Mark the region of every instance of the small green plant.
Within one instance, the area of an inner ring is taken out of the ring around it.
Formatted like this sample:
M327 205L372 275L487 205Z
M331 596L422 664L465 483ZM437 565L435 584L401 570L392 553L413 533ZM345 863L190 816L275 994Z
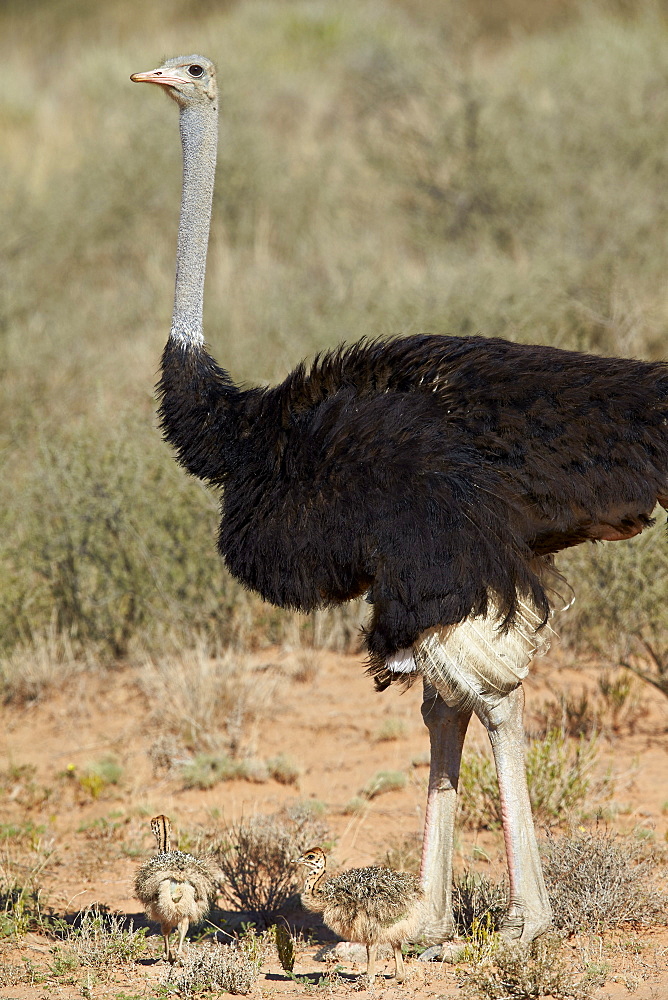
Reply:
M592 783L591 772L597 753L597 742L595 738L572 741L560 730L551 730L544 739L531 741L526 752L527 778L533 813L537 822L550 825L581 809L594 791L598 796L610 795L612 785L610 778L602 779L596 785ZM501 825L501 809L494 763L489 755L473 749L463 756L459 782L461 818L465 825L478 829L497 828Z
M53 913L51 907L45 907L42 900L42 892L33 882L21 883L0 868L0 941L4 939L15 940L20 939L30 932L36 932L49 936L60 935L65 927L64 922Z
M21 955L21 965L6 961L0 962L0 986L7 987L14 987L20 985L36 986L45 982L49 977L48 971L42 966L37 966L32 959Z
M374 775L360 791L360 795L367 799L372 799L382 794L394 791L402 790L407 784L407 776L405 772L399 771L379 771Z
M491 961L499 945L498 931L491 913L487 912L483 915L474 917L467 932L462 950L457 960L471 963L477 965L486 961Z
M56 945L51 950L51 960L49 964L49 975L60 980L62 985L73 985L76 981L75 973L78 969L80 965L78 958L72 953L60 945Z
M624 727L633 732L639 718L644 714L638 691L638 685L634 678L626 675L607 672L598 679L598 689L609 714L609 722L605 725L614 733L619 733Z
M200 753L181 767L181 777L185 788L194 788L207 789L222 781L239 780L245 780L255 782L263 782L268 780L268 773L266 768L260 761L244 760L237 760L226 754L214 754Z
M406 735L406 725L404 719L393 717L385 719L374 733L373 738L375 742L389 742L398 740Z
M111 785L119 784L123 773L123 768L114 757L106 757L96 762L89 764L77 778L80 787L94 799L96 799Z
M26 843L33 849L37 849L40 843L41 838L47 828L43 825L35 823L29 819L21 823L4 823L0 824L0 840L8 841L11 840Z
M596 740L582 737L574 744L560 730L553 730L542 740L532 741L527 752L527 778L533 813L538 822L548 824L563 820L563 816L582 808L592 789L591 772L598 750ZM598 787L599 794L610 792L610 782L607 778Z
M287 972L293 972L296 955L295 943L294 938L286 924L279 921L274 925L275 941L278 957L282 968Z
M501 825L501 817L497 778L494 764L489 754L481 752L472 746L466 749L462 757L459 781L459 816L462 824L473 829L495 829Z
M352 797L343 807L342 810L343 815L361 815L368 807L369 801L367 797L360 795Z
M287 785L298 785L300 774L300 769L293 759L287 755L281 753L275 757L266 761L266 768L269 776L279 783Z

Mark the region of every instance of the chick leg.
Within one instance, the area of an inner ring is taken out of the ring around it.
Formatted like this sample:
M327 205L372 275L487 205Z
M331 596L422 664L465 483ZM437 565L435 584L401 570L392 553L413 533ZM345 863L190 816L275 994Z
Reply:
M403 983L405 979L405 972L401 945L394 946L395 972L395 977L398 983Z
M367 954L367 977L369 986L373 985L375 977L376 944L374 943L366 946Z
M178 923L179 936L178 945L176 953L176 958L181 958L184 939L189 926L189 921L188 917L183 917Z

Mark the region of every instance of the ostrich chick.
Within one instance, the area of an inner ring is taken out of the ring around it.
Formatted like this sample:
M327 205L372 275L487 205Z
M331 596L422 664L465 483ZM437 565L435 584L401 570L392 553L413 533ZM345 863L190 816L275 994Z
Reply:
M172 962L181 957L183 942L190 923L199 923L208 912L217 890L220 874L212 861L177 850L170 850L171 823L166 816L161 815L151 819L151 828L157 840L158 853L140 867L135 876L135 894L142 903L149 918L159 923L164 940L165 960ZM175 956L170 947L169 936L176 926L179 931L178 947Z
M393 947L396 979L401 983L405 979L401 944L418 932L424 916L424 895L417 876L383 867L354 868L325 880L326 856L320 848L314 847L303 854L294 862L304 866L307 872L301 895L302 904L310 911L321 913L325 924L344 938L365 944L367 952L367 975L370 985L374 983L376 950L378 943L388 943Z

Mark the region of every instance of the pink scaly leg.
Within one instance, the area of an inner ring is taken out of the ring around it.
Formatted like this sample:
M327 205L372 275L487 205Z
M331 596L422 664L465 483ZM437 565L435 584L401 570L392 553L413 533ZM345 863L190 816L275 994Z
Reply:
M431 753L429 785L421 863L421 881L427 897L427 916L423 931L426 939L440 943L453 936L454 930L452 911L452 873L454 830L458 784L462 749L471 712L449 707L429 682L425 680L422 715L429 732Z
M520 686L507 695L492 709L475 708L488 732L495 760L499 784L504 836L509 871L510 893L509 908L501 928L501 933L506 939L528 943L545 931L552 923L552 913L544 882L533 821L527 784L524 752L525 738L523 723L524 693Z

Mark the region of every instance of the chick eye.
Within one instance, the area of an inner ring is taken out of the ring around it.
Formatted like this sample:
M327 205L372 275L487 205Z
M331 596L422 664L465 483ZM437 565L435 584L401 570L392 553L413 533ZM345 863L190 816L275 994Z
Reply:
M188 67L188 71L191 76L197 78L201 77L203 74L203 68L197 64L193 64Z

